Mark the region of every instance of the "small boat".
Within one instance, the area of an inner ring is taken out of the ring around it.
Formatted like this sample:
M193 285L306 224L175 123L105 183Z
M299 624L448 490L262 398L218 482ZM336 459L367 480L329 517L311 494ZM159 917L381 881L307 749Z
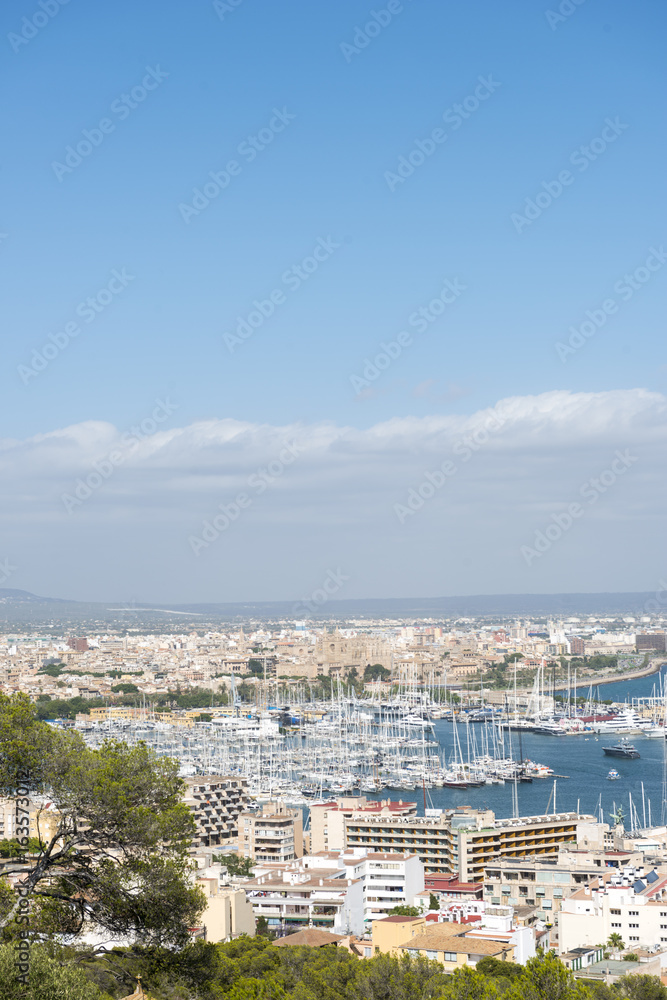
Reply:
M607 780L619 780L621 776L617 770L611 769L608 773Z
M640 754L633 745L626 740L620 740L619 743L611 747L603 747L603 752L605 755L629 759L630 758L635 759L640 758Z

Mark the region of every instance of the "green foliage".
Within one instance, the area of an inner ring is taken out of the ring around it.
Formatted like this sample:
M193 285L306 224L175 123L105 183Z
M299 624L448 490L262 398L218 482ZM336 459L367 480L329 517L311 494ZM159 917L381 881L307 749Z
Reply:
M46 666L42 667L38 673L47 675L54 678L58 677L66 668L65 664L60 663L58 664L50 664Z
M111 690L115 693L120 692L124 694L134 694L139 693L139 688L134 684L129 682L125 682L120 684L112 686Z
M0 857L5 858L13 858L22 857L27 854L32 854L39 853L41 846L41 841L37 838L29 836L27 845L20 845L17 838L9 839L0 839Z
M230 876L235 877L248 877L252 875L252 871L255 863L251 858L243 858L236 854L222 854L214 856L214 861L219 863L225 866Z
M474 969L468 966L456 970L448 979L444 987L438 994L438 1000L494 1000L501 996L499 981L480 972L478 967Z
M133 935L149 944L183 943L203 908L203 895L190 881L191 862L185 854L195 827L191 812L181 800L183 783L178 776L178 763L158 756L143 743L132 747L112 740L95 749L85 746L78 733L58 731L40 721L26 696L15 695L11 699L0 695L0 792L10 795L23 780L31 791L46 791L57 808L57 825L52 838L38 845L38 855L29 866L21 857L3 866L0 886L8 890L8 880L16 876L33 906L30 930L37 934L77 933L87 919L115 935ZM10 929L19 899L11 888L0 900L0 926Z
M617 932L613 932L609 937L607 941L607 945L611 948L617 950L623 950L625 946L623 940L622 935Z
M491 956L487 956L479 961L476 966L477 970L486 976L496 979L506 980L510 982L523 975L523 968L518 964L497 959Z
M623 961L632 962L639 962L638 954L630 952L623 956Z
M594 654L596 655L588 655L584 657L572 657L570 661L570 667L580 669L584 667L588 669L597 670L609 670L617 667L618 663L618 655Z
M236 694L241 702L254 703L255 699L255 687L244 680L241 684L236 687Z
M629 1000L667 1000L667 987L663 985L659 977L655 976L639 974L626 974L615 984L618 995Z
M30 950L29 969L26 982L22 982L18 975L17 964L17 951L13 945L5 944L0 947L0 995L3 1000L108 1000L108 996L86 977L85 972L71 963L63 965L56 959L49 956L44 948L33 945Z
M367 665L364 670L363 678L364 682L381 681L388 681L391 676L391 671L380 664L378 663L371 665Z
M276 947L262 934L252 938L244 937L219 945L199 941L174 949L137 947L117 950L103 957L82 953L72 955L97 993L55 992L28 995L30 1000L106 1000L106 994L117 998L133 991L136 977L140 973L145 990L157 1000L359 1000L524 1000L666 1000L667 991L655 976L625 976L614 989L603 983L585 984L575 979L553 954L539 955L524 967L487 956L474 967L464 966L447 976L439 963L419 956L378 954L362 961L343 948ZM4 992L0 970L0 997L14 1000L23 994ZM72 973L73 981L80 982L78 973Z
M403 905L398 905L388 911L388 915L397 915L411 917L415 917L419 916L421 912L419 908L413 906Z
M347 967L341 963L341 971L347 972L346 990L341 989L333 996L355 998L360 997L366 1000L422 1000L433 997L449 997L453 1000L465 1000L465 993L457 992L447 993L447 979L440 964L420 956L414 958L407 955L397 957L381 954L371 959ZM333 1000L332 992L313 991L317 1000ZM340 974L333 981L344 979Z
M37 717L42 720L47 719L74 719L77 714L89 714L91 707L105 707L105 702L101 699L85 699L78 696L69 700L61 699L51 699L45 696L40 696L36 707ZM49 699L43 702L44 697Z
M254 658L250 658L248 662L248 669L250 673L262 677L264 672L264 667L262 661L258 659Z
M430 893L429 900L429 910L440 910L440 901L438 897L434 893Z
M509 988L504 994L504 1000L590 1000L590 994L584 985L576 981L571 971L566 968L553 953L536 956L528 961L520 976L516 977Z

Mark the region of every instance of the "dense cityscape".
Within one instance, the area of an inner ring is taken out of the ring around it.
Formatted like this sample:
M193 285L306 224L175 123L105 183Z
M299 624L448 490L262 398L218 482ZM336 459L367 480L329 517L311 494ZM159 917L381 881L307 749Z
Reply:
M660 910L667 886L667 828L664 824L665 718L662 665L667 665L663 616L649 615L586 615L557 619L364 620L355 622L257 621L210 630L147 632L140 621L83 634L14 632L0 639L0 676L5 697L28 697L39 718L54 730L79 733L88 747L103 752L111 738L175 762L194 827L188 854L204 903L191 939L221 942L261 934L279 944L322 946L328 942L361 958L408 955L436 959L447 973L492 958L521 965L550 949L574 975L612 984L632 972L661 976L667 957L667 919ZM608 770L618 802L585 808L567 802L564 746L571 743L586 769L616 748L637 770ZM60 838L60 810L48 792L30 799L30 838ZM659 747L662 800L650 799L652 775L643 768L644 747ZM545 804L538 815L520 811L526 785L543 786ZM10 843L17 837L15 801L3 799L1 834ZM523 745L537 736L543 760L529 759ZM629 688L624 700L606 697L606 686ZM92 922L81 941L90 944L100 937ZM637 681L651 693L632 696Z

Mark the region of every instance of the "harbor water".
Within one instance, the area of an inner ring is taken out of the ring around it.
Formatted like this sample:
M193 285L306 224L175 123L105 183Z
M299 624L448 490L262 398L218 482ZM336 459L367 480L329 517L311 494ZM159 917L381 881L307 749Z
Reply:
M640 759L622 759L605 756L602 748L618 742L619 736L591 733L575 736L555 737L529 733L521 733L521 749L523 757L551 767L560 778L534 779L532 783L517 783L519 815L540 815L554 811L553 796L556 780L556 808L558 812L579 811L599 816L601 804L605 822L611 822L612 813L622 805L626 829L630 828L630 798L636 811L639 828L649 824L649 801L652 826L660 825L665 819L662 800L664 739L648 739L637 736L628 737L641 754ZM513 781L501 785L486 785L464 789L426 788L426 808L452 809L466 804L479 809L492 809L499 818L511 817L513 813ZM659 687L658 674L653 674L636 680L616 682L599 687L600 697L618 702L652 695ZM454 753L454 730L451 720L436 720L435 735L448 760ZM424 793L419 789L414 792L385 791L377 794L368 794L367 798L417 801L419 814L424 813ZM520 756L519 733L511 732L513 755ZM459 723L457 727L459 741L465 753L465 727ZM609 781L606 776L612 768L619 772L620 779ZM484 727L481 723L470 726L478 732Z

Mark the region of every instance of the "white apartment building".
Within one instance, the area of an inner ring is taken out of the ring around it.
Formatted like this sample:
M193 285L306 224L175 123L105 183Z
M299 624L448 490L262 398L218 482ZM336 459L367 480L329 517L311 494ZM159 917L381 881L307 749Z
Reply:
M415 896L424 891L424 867L417 854L379 853L360 848L355 848L337 852L321 852L303 859L305 867L314 869L322 865L334 863L351 878L361 881L363 892L363 918L368 929L372 920L383 919L396 906L414 906Z
M343 877L346 873L337 868L309 871L295 867L288 870L267 871L244 883L243 887L252 906L255 919L265 918L271 930L291 932L310 927L315 927L341 934L364 934L363 909L363 889L361 881Z
M559 952L563 954L582 946L593 946L607 941L611 934L619 933L627 949L667 950L667 871L647 870L642 867L626 866L622 871L606 872L575 892L561 903L559 922Z
M255 878L243 886L252 898L255 917L265 916L271 927L284 929L305 926L321 927L339 933L363 933L373 920L384 918L395 906L414 905L415 897L425 889L423 865L417 856L395 853L377 853L358 848L332 852L321 852L298 859L289 864L267 863L255 865Z

